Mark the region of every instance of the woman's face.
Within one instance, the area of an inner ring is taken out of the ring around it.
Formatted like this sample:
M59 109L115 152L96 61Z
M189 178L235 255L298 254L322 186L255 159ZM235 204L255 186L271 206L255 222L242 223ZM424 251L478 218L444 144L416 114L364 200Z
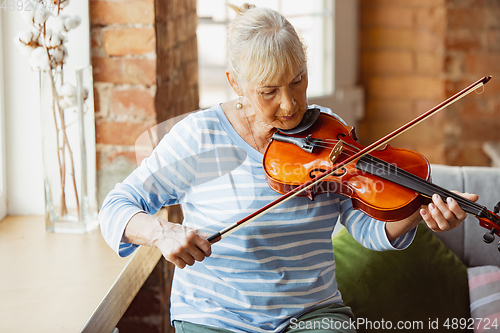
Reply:
M298 73L292 73L280 81L260 84L247 83L243 89L245 100L244 102L245 108L251 108L258 122L263 122L265 126L271 126L275 128L286 129L290 129L296 127L302 119L304 114L308 107L306 93L308 85L307 69L303 69Z

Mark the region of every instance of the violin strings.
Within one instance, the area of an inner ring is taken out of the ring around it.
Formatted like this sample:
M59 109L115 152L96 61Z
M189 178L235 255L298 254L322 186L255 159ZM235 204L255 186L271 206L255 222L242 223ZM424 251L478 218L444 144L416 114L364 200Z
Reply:
M442 198L451 197L455 199L459 204L462 207L474 215L479 215L480 211L486 208L472 201L429 182L407 171L387 162L368 154L369 155L365 155L367 159L370 159L370 162L375 163L375 166L387 173L403 179L405 178L426 188L431 190L435 193L439 194ZM315 147L330 148L340 140L328 139L313 139ZM348 155L360 150L344 141L342 142L352 149L343 150ZM327 143L325 145L319 143Z
M479 205L463 197L429 182L403 169L397 167L387 162L372 156L366 155L367 159L370 159L372 163L378 164L378 167L383 169L387 172L391 174L395 175L400 178L406 178L411 180L416 183L421 185L426 188L439 194L443 197L451 196L460 203L467 208L480 210L482 206Z
M455 199L459 204L462 207L469 212L478 215L483 207L459 195L426 181L423 179L403 169L397 167L391 164L371 156L366 155L367 159L369 159L371 163L389 174L393 175L403 180L407 179L414 182L431 191L440 195L444 199L447 197L451 197Z
M472 214L478 215L483 207L461 196L454 193L429 182L403 169L397 167L393 165L382 160L376 158L372 156L365 156L374 164L378 164L378 167L391 174L401 179L407 179L412 181L435 193L439 194L443 199L443 200L447 197L451 197L455 199L459 204L462 207Z
M465 198L446 189L440 187L434 184L428 182L419 177L412 174L403 169L398 168L393 165L379 159L375 158L372 156L367 156L367 158L371 160L372 163L378 163L378 167L391 174L401 179L409 179L414 182L421 185L435 193L439 194L443 199L447 197L451 197L455 199L459 204L463 208L469 212L475 215L479 215L483 207Z
M378 163L378 167L391 174L401 179L408 179L441 196L443 200L447 197L452 197L458 202L460 206L472 213L478 214L482 207L479 205L459 195L440 187L425 180L403 169L397 167L391 164L376 158L372 156L366 156L374 164Z

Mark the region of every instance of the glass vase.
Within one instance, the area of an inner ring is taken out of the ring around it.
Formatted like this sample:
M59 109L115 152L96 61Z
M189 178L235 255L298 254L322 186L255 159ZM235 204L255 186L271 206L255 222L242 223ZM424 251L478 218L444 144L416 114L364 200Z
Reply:
M77 70L64 70L40 71L40 100L42 144L42 153L44 172L45 211L46 228L47 232L66 233L85 233L97 228L96 161L94 108L92 66Z

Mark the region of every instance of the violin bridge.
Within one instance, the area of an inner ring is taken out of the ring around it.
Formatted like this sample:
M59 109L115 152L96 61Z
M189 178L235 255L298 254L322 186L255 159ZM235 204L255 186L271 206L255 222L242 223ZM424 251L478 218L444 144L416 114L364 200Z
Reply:
M333 148L329 156L329 158L332 164L334 164L336 160L342 152L343 150L343 146L342 141L338 141L336 145Z

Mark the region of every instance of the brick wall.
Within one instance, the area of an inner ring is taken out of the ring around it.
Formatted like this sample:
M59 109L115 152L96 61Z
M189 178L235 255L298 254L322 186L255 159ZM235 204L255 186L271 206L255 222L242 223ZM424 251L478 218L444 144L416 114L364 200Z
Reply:
M156 71L157 67L154 0L116 1L104 1L90 0L92 61L94 73L94 91L96 98L96 132L98 183L98 199L100 204L111 189L136 167L134 144L138 136L156 123L156 111L154 105L156 90Z
M372 142L426 111L481 77L487 75L492 75L500 81L500 56L498 44L500 33L500 7L498 2L485 0L360 0L360 57L361 61L360 80L366 91L366 117L357 127L364 145ZM492 80L485 88L484 94L469 96L394 140L390 145L417 150L426 156L432 163L459 165L486 165L490 162L481 149L483 142L500 139L499 134L500 119L497 115L500 111L499 97L500 85Z
M483 76L493 75L493 79L487 84L482 94L472 94L451 107L447 114L447 119L450 124L450 129L446 138L446 162L453 165L486 165L490 162L481 149L482 144L487 141L500 141L500 2L489 0L448 0L446 4L447 16L447 33L445 37L446 56L445 61L446 93L448 94Z
M155 125L180 114L198 109L198 77L196 31L197 21L195 0L90 0L92 60L94 70L94 80L97 154L98 198L100 205L106 194L137 167L135 144L140 135ZM134 332L170 332L169 300L172 265L161 260L118 325L121 333ZM178 212L172 212L173 219L180 219Z

